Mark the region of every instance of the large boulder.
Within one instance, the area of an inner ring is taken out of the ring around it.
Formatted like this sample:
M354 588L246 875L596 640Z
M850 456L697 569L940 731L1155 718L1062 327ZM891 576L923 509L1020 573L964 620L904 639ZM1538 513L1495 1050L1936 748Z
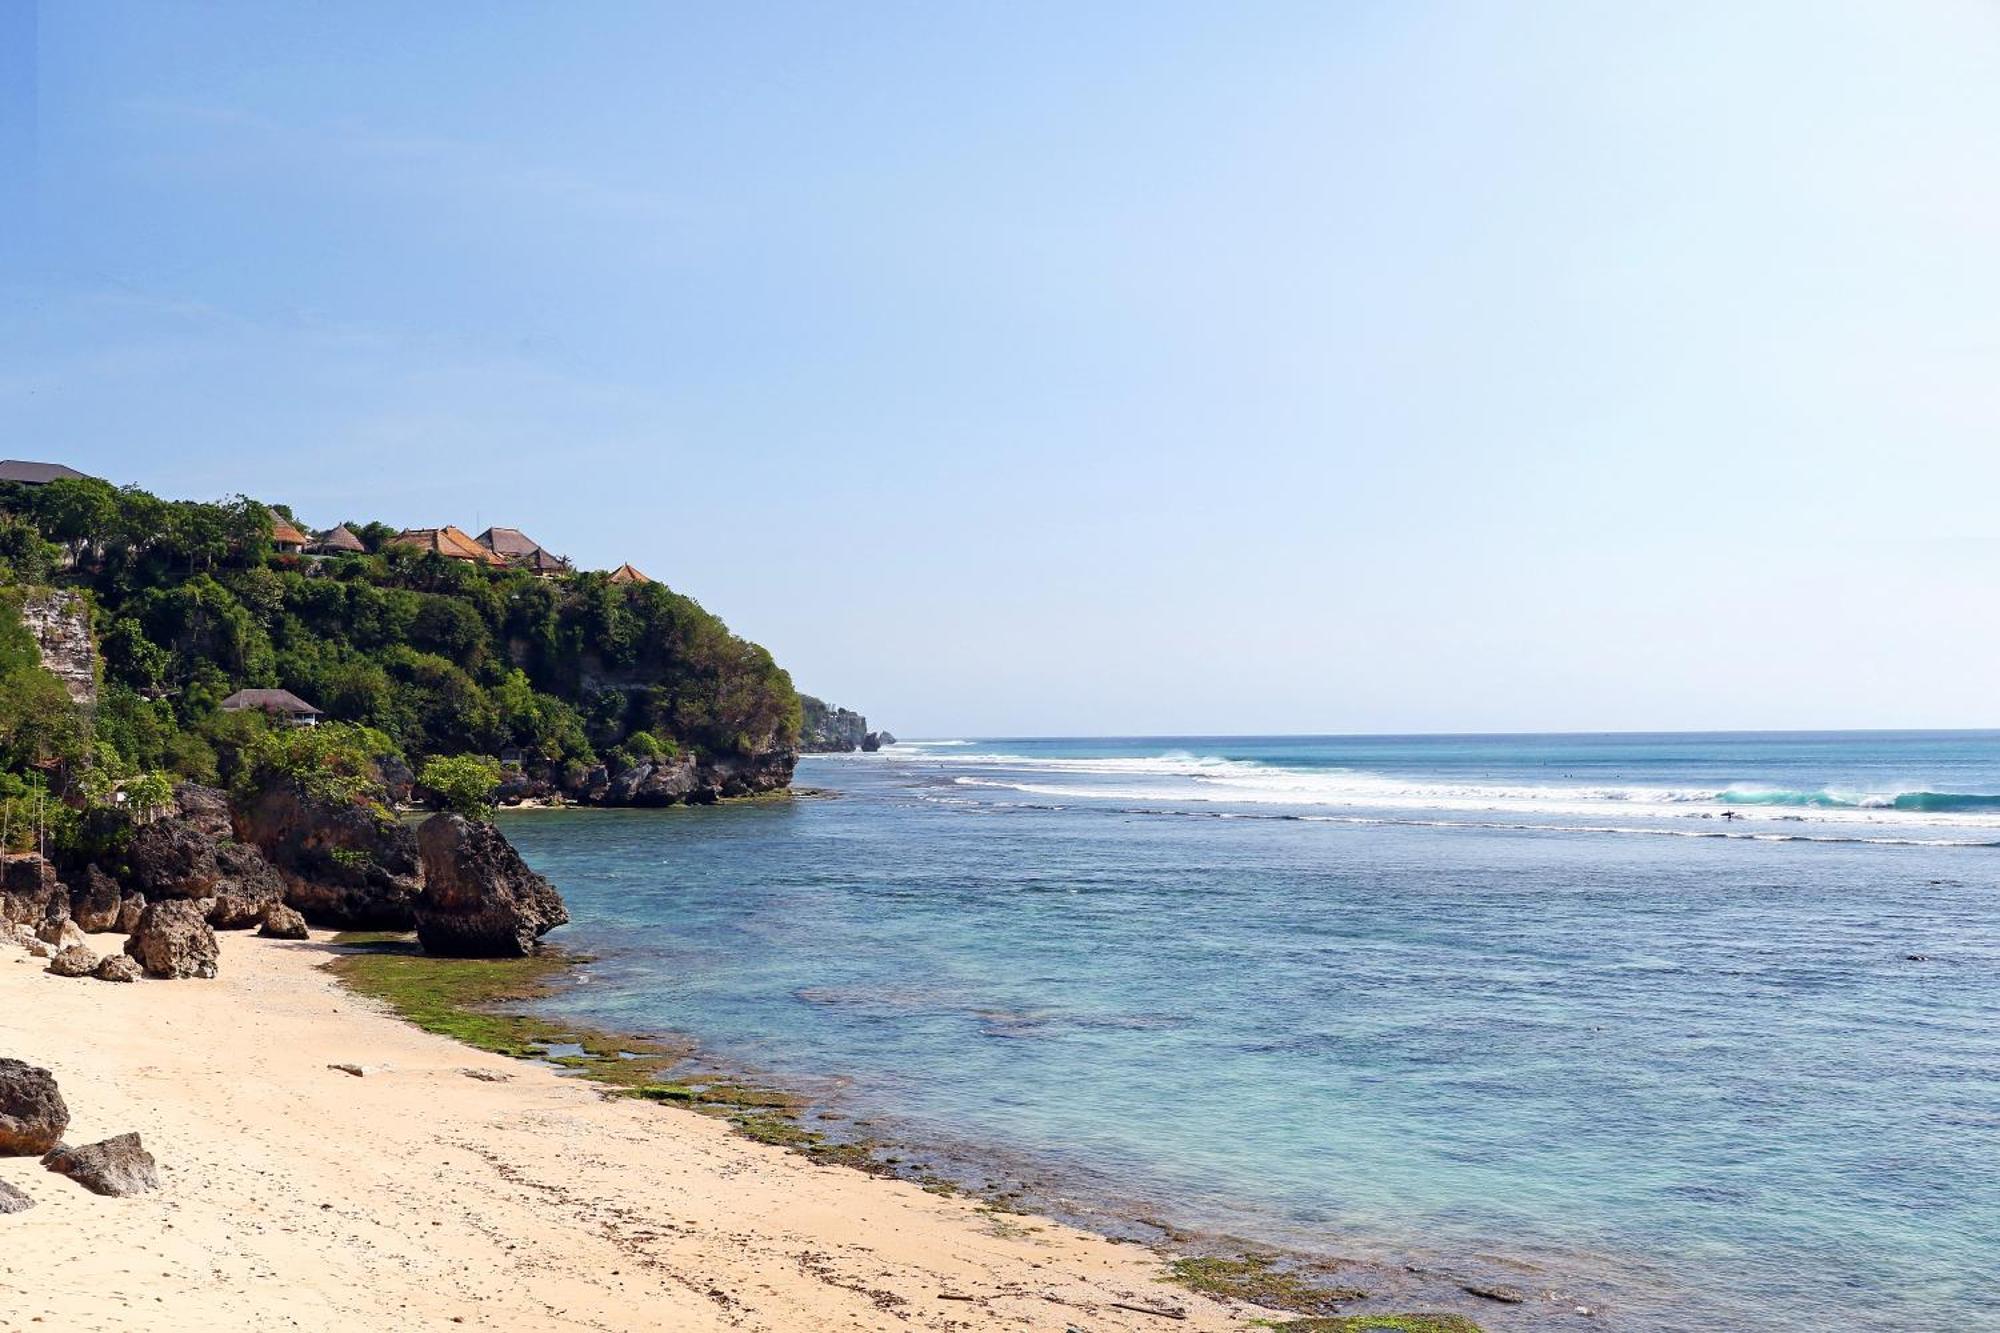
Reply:
M118 926L123 892L116 880L95 864L84 866L80 874L73 874L68 893L70 916L84 932L98 933L112 931Z
M217 973L219 950L215 936L207 923L201 906L181 898L148 903L124 949L148 975L161 978L213 978Z
M34 1206L34 1200L24 1192L4 1181L0 1181L0 1215L18 1213Z
M197 899L213 895L221 873L216 860L214 839L191 821L175 817L153 821L134 830L126 852L130 883L149 899L168 898Z
M39 855L27 854L15 856L0 856L0 922L38 926L51 916L66 916L68 911L68 890L58 878L55 866Z
M207 919L216 929L248 929L259 924L267 908L284 900L285 888L284 879L255 846L231 841L217 843L215 854L220 873L214 898L208 901Z
M74 921L65 916L46 918L35 930L36 937L57 953L70 948L85 946L84 934Z
M231 806L227 794L219 789L183 781L174 788L175 813L178 818L206 836L216 839L229 837L232 832Z
M421 868L414 830L394 818L379 802L336 802L317 797L292 780L272 783L235 809L236 838L260 849L285 882L285 902L321 925L405 929L413 923L415 902L421 890Z
M100 964L99 956L82 945L72 945L57 952L46 970L55 975L63 977L84 977L93 974Z
M58 1145L70 1116L51 1072L16 1059L0 1058L0 1156L26 1156L43 1154Z
M74 1148L59 1145L42 1157L42 1163L47 1169L75 1180L93 1193L116 1197L133 1195L160 1188L155 1159L144 1150L138 1133L126 1133L95 1143Z
M121 953L106 956L99 963L92 975L100 980L122 983L136 982L141 974L139 966L131 957Z
M560 895L547 880L529 868L496 827L449 813L433 815L417 830L424 871L424 890L415 910L415 927L425 951L439 955L481 957L521 956L532 952L540 936L569 919Z
M305 940L309 938L306 920L299 912L281 903L269 905L265 910L258 933L259 937L290 940Z

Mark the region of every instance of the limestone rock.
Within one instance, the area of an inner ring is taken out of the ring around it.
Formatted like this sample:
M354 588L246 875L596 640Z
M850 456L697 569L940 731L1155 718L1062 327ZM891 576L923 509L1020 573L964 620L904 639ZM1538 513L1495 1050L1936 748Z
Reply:
M214 841L191 821L167 817L142 826L134 831L125 857L131 872L130 882L150 899L165 898L196 899L212 895L221 873L217 864Z
M124 950L151 976L163 978L213 978L217 972L219 949L214 935L197 904L179 899L148 903Z
M178 819L211 839L227 838L232 834L232 819L229 799L226 793L218 789L191 782L181 782L174 787L175 814Z
M58 878L54 866L37 854L0 857L0 922L38 926L53 913L60 916L67 913L68 892ZM62 911L55 911L59 899Z
M0 1216L22 1212L34 1206L34 1200L24 1192L4 1181L0 1181Z
M126 1133L95 1143L73 1148L59 1145L42 1158L42 1164L49 1170L73 1179L94 1193L116 1197L133 1195L157 1189L160 1183L154 1158L144 1150L138 1133Z
M87 708L96 704L95 651L91 634L89 605L78 593L49 590L28 593L20 606L20 622L36 639L41 665L63 683L72 701Z
M93 933L107 932L116 928L119 921L121 902L121 889L117 882L99 866L89 865L78 875L73 875L69 891L69 914L82 931Z
M497 828L489 824L472 822L456 814L443 813L426 820L417 833L424 867L424 890L415 912L416 929L425 951L438 955L484 957L521 956L532 952L538 937L569 919L561 897L548 881L528 868Z
M406 930L413 922L415 902L421 890L421 868L414 830L393 818L380 802L340 803L318 799L293 782L276 782L235 811L235 836L260 850L283 879L285 902L313 921L329 925Z
M99 956L79 943L64 948L57 952L46 970L55 975L65 977L84 977L92 974L100 964Z
M69 1121L69 1114L51 1072L16 1059L0 1058L0 1156L26 1156L44 1153L57 1145Z
M117 932L129 935L135 931L141 915L146 905L146 900L143 895L129 894L121 899L116 926Z
M35 930L36 937L57 953L70 948L85 946L84 932L66 914L60 917L52 917L44 920Z
M262 916L259 932L260 937L290 940L304 940L309 938L306 920L299 912L281 903L275 903L266 907Z
M139 966L131 957L123 954L112 954L101 959L92 975L98 980L126 983L136 982L141 974Z

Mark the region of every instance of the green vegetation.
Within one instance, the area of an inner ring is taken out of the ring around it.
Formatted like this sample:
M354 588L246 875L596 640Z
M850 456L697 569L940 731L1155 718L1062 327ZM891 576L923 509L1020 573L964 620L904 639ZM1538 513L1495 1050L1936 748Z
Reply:
M441 808L458 813L469 819L481 820L490 818L493 812L492 794L501 781L502 767L496 760L480 755L438 756L426 762L418 776L418 783L435 797Z
M1300 1270L1281 1266L1274 1255L1247 1254L1233 1257L1204 1256L1175 1259L1169 1266L1168 1280L1207 1295L1315 1315L1336 1315L1341 1304L1366 1297L1366 1292L1355 1288L1322 1286Z
M0 485L0 841L15 841L39 809L116 801L126 781L148 775L242 784L276 769L344 793L363 779L355 755L423 767L427 759L518 753L524 770L559 783L579 778L598 762L749 756L793 744L801 709L789 678L762 648L738 638L694 601L660 584L614 585L600 572L541 579L522 569L490 568L392 544L389 525L348 521L369 551L320 559L273 550L272 517L290 512L239 496L214 504L162 500L138 489L69 478L42 486ZM48 587L85 597L103 662L98 707L88 716L45 670L17 612L25 594ZM221 700L241 687L287 688L347 727L315 742L313 731L273 728L256 712L221 712ZM463 802L473 768L457 766L438 794ZM61 839L77 837L76 821L54 816Z
M1369 1314L1311 1318L1270 1325L1279 1333L1481 1333L1480 1327L1467 1317L1449 1313L1410 1313L1406 1314Z

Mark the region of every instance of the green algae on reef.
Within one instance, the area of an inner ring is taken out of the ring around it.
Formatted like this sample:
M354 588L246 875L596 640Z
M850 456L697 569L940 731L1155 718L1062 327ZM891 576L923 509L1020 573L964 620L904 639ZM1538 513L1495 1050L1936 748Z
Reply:
M1277 1333L1483 1333L1478 1325L1466 1317L1448 1313L1410 1313L1406 1314L1369 1314L1311 1318L1269 1325Z
M1335 1315L1343 1303L1365 1298L1369 1293L1356 1288L1322 1286L1294 1268L1280 1267L1274 1255L1246 1254L1233 1257L1205 1256L1176 1259L1170 1263L1167 1280L1207 1295L1313 1315Z

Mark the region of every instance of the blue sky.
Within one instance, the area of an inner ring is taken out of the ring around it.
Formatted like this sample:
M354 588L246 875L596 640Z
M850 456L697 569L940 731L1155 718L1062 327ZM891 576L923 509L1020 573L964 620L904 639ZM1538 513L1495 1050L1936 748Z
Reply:
M908 735L2000 724L2000 244L2000 11L1988 4L1204 4L504 5L0 4L0 456L57 459L172 495L286 500L306 519L515 525L592 566L632 559L770 646L802 685Z

